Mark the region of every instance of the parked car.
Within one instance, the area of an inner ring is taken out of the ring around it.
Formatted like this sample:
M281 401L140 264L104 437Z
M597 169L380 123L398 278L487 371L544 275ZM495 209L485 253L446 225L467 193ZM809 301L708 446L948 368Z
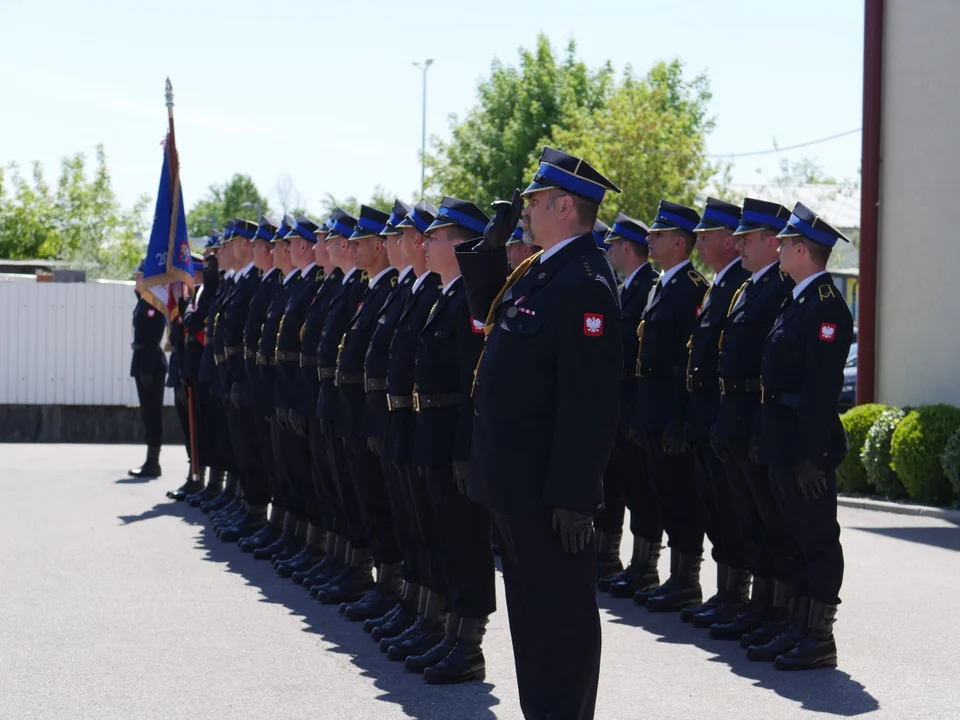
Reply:
M855 341L851 345L847 360L844 369L844 379L842 388L839 399L839 407L842 412L854 406L856 401L857 366L858 345Z

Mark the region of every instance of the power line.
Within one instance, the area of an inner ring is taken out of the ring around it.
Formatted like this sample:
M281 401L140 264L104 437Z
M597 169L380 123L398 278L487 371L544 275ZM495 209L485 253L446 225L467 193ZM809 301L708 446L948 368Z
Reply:
M750 157L789 151L811 146L827 142L860 132L863 128L857 128L830 136L790 146L774 148L766 150L740 153L720 154L708 154L703 157L716 159L721 158L731 158Z

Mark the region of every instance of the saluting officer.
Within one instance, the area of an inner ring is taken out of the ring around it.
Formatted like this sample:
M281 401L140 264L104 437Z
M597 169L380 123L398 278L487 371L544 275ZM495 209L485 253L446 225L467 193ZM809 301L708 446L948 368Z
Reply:
M523 194L529 203L522 213L525 229L543 251L518 267L503 286L506 269L504 246L520 213L520 196L498 205L497 217L480 241L467 244L457 253L475 317L486 317L487 343L476 374L474 431L469 496L494 512L498 529L521 704L525 717L593 718L600 667L601 631L596 598L596 558L592 520L602 507L602 479L616 432L619 413L619 381L623 364L616 279L604 252L598 249L592 230L605 192L619 190L584 160L546 147L536 177Z
M419 618L425 617L428 598L447 596L446 581L440 564L438 549L442 541L439 529L439 518L432 516L424 477L413 459L415 420L413 399L417 345L422 328L443 287L440 275L427 269L425 232L435 219L437 209L428 201L422 200L396 225L402 233L400 243L404 262L412 266L416 279L396 325L390 345L386 375L389 412L381 455L390 464L406 505L414 547L405 556L405 585L400 601L391 612L364 625L384 651L407 637L403 635Z
M308 569L319 561L325 539L325 530L309 520L320 516L313 485L307 418L311 410L306 404L300 386L301 330L309 307L323 281L324 271L316 262L314 249L320 225L301 214L296 216L292 227L285 238L290 242L291 258L300 271L288 298L277 335L276 345L277 377L275 388L276 418L281 430L281 451L287 459L286 480L289 484L289 499L286 512L292 512L300 523L306 524L305 546L299 554L277 564L277 572L282 577L290 577L296 572Z
M837 407L843 380L843 369L852 340L853 322L850 310L825 268L836 240L850 241L802 203L797 203L785 229L779 233L781 268L796 282L764 343L761 367L762 393L760 459L769 464L776 497L784 516L786 532L800 554L792 584L790 619L781 634L763 646L750 646L747 657L756 660L774 660L776 669L799 670L837 665L837 650L833 632L843 574L843 557L837 513L836 469L848 450Z
M161 475L159 459L163 436L163 396L167 365L167 359L161 347L166 320L162 312L149 303L140 292L136 290L137 300L133 313L133 337L130 376L134 377L139 401L141 418L144 424L147 453L145 462L138 468L129 470L128 475L135 477L153 478ZM136 275L137 284L141 281L144 266L141 262Z
M662 273L651 291L638 331L640 341L637 364L638 393L632 426L641 434L647 465L648 488L641 487L641 502L649 502L651 490L668 536L671 551L670 578L659 587L638 590L633 600L654 612L674 612L703 601L699 576L702 557L704 531L698 503L690 501L696 497L692 454L685 445L684 428L688 398L685 379L688 356L687 344L693 332L708 283L689 260L696 241L694 230L700 221L700 215L691 208L663 200L648 234L650 258L660 264Z
M728 622L714 624L710 630L711 638L741 640L743 647L765 644L777 634L785 616L788 597L786 581L790 579L790 552L785 543L783 518L772 491L768 468L757 461L756 450L760 427L760 369L762 345L773 324L782 303L794 286L792 279L780 270L778 234L786 225L791 212L778 203L746 198L736 233L742 266L753 274L738 290L729 307L721 339L718 366L721 394L711 440L724 465L724 472L745 568L753 574L750 605Z
M694 458L701 515L706 533L713 546L712 554L717 566L717 592L702 604L683 608L680 619L700 628L709 628L712 624L732 619L743 607L749 594L750 573L745 569L738 533L728 495L723 465L710 444L710 429L716 415L721 390L718 378L718 360L721 335L732 299L736 291L749 276L749 271L742 267L734 233L739 226L741 209L736 205L708 197L700 223L695 229L698 238L696 244L700 259L714 272L714 278L704 297L691 338L686 377L689 402L686 419L685 438Z
M637 590L659 584L656 565L663 528L654 502L638 503L637 487L646 481L646 467L642 449L630 436L629 425L636 399L636 364L638 349L637 331L651 289L659 276L649 262L648 228L645 223L620 213L604 240L612 264L625 278L619 289L622 321L620 326L623 362L620 378L620 410L619 423L604 478L604 509L594 521L598 535L598 589L609 591L612 597L631 598ZM619 553L626 506L630 508L630 528L633 538L631 561L626 570L622 567Z

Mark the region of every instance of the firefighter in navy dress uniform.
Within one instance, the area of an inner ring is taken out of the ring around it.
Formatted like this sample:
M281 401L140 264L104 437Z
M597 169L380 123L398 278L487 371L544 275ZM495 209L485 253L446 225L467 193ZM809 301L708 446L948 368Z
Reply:
M600 667L601 629L596 599L597 561L592 520L602 509L602 480L618 425L620 382L623 366L617 281L604 252L598 248L593 230L604 193L619 190L584 160L546 147L534 179L523 194L529 204L522 212L524 227L543 251L519 266L504 285L507 270L504 246L520 215L520 195L497 204L497 217L480 240L463 244L457 253L473 315L485 319L486 345L477 370L474 392L474 427L469 496L495 513L521 705L526 718L593 718Z
M769 464L774 494L782 510L787 535L799 554L794 572L789 619L780 634L765 645L748 647L748 657L754 660L773 660L777 670L800 670L837 665L837 650L833 632L844 568L837 512L836 469L849 449L838 412L838 400L843 381L843 370L852 340L853 320L848 306L825 268L836 241L848 239L803 204L797 203L785 229L779 233L781 269L796 282L765 341L761 365L762 390L760 460Z

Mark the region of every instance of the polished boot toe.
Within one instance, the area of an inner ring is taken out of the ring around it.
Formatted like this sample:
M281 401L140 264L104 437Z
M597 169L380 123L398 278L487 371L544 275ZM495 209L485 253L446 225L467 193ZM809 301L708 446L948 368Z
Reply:
M747 605L736 616L725 622L717 622L710 626L709 637L720 640L738 640L748 633L755 631L763 624L766 616L766 608Z
M806 634L794 648L783 654L777 656L774 661L774 667L779 670L789 671L794 670L806 670L822 668L832 668L837 666L838 659L836 642L832 634L827 640Z
M338 583L328 585L318 593L317 598L322 604L329 604L350 603L358 600L373 589L376 584L372 574L369 569L351 568L350 572L343 576Z
M342 614L350 620L359 621L364 621L382 617L398 604L399 597L378 587L364 595L358 602L348 604L343 607Z
M417 632L413 633L410 637L398 644L392 645L387 649L387 655L390 660L401 661L412 655L422 655L441 641L445 635L441 622L435 621L424 621Z
M371 636L373 640L379 643L385 640L392 640L400 637L416 623L417 619L417 613L407 603L401 603L400 609L386 622L371 631ZM380 649L387 650L382 645Z
M439 663L447 657L456 645L457 641L457 634L448 633L440 642L422 654L408 656L404 662L404 669L409 672L422 673L428 668L433 666Z
M370 618L364 621L363 626L364 631L369 634L382 626L392 620L401 609L403 604L399 601L382 616L375 618Z

